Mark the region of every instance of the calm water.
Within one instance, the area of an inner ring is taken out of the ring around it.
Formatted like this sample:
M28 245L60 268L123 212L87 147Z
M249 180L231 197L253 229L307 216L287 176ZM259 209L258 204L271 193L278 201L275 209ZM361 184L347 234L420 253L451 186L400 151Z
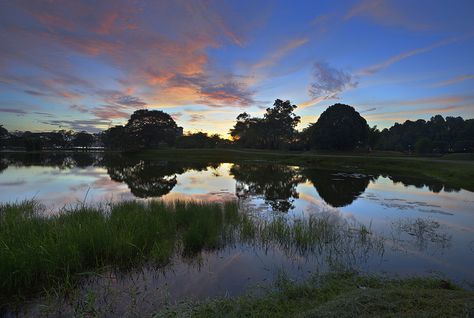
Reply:
M242 211L252 211L262 218L279 215L292 219L306 218L310 215L324 215L340 223L368 226L372 235L383 241L383 246L355 246L338 253L331 250L316 250L311 253L293 253L280 247L263 248L250 244L238 244L213 251L202 252L199 258L193 260L177 258L165 268L144 268L122 275L115 273L85 282L85 287L80 293L109 293L107 305L118 310L130 310L133 292L141 303L140 313L156 307L155 301L178 300L184 297L200 298L224 294L237 295L253 285L270 283L281 270L295 278L305 277L312 273L326 271L335 265L353 268L366 272L385 273L391 275L435 275L450 278L472 289L474 278L474 193L461 189L450 188L440 183L389 175L369 175L253 162L243 163L187 163L155 160L149 161L127 159L118 155L104 157L98 154L50 155L10 155L0 156L0 201L7 202L36 198L47 206L49 213L55 213L61 208L84 202L91 204L133 199L147 200L160 198L164 200L191 199L214 201L237 199Z

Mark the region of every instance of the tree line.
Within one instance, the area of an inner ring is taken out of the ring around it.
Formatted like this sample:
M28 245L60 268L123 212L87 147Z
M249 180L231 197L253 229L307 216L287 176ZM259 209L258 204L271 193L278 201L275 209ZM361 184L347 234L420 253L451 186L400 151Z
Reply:
M134 112L126 124L112 127L98 134L93 135L86 132L58 131L41 133L23 132L10 133L0 125L0 148L24 148L28 150L61 149L76 147L87 148L94 146L123 151L133 151L166 147L189 148L202 148L233 147L263 149L310 150L316 149L334 151L352 151L387 150L422 153L474 152L474 119L465 120L460 117L443 117L439 115L434 116L428 121L421 119L414 121L408 120L401 124L395 123L392 127L379 130L376 126L370 127L365 119L351 106L337 103L327 108L320 116L317 121L301 131L295 129L302 119L294 113L297 107L287 100L276 99L272 107L266 109L263 117L253 117L245 112L238 115L235 124L230 130L231 140L223 139L218 134L210 135L202 132L183 134L183 128L178 126L172 117L163 111L142 109Z

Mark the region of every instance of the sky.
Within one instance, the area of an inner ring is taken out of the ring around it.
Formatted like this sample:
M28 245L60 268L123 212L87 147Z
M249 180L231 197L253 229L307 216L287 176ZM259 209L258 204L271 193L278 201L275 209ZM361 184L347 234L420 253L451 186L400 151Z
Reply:
M328 106L337 103L350 104L372 125L384 128L409 119L427 119L436 114L474 118L474 0L439 1L431 0L285 1L123 0L0 0L0 124L10 130L47 131L61 129L96 132L118 124L124 124L135 110L144 108L162 110L170 114L185 131L216 133L226 136L239 113L246 112L254 116L262 116L277 98L290 101L298 106L296 113L301 117L300 130L315 121Z

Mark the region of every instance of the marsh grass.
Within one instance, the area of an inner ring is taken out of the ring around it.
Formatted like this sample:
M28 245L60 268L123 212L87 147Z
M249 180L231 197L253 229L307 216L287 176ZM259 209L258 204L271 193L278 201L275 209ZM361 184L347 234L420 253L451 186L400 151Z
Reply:
M383 254L383 240L370 232L366 227L349 224L342 219L332 218L330 214L313 216L303 219L293 219L280 215L270 218L264 218L240 210L236 202L212 203L177 201L168 204L158 200L146 202L133 201L99 206L79 205L49 216L36 201L0 205L0 295L2 303L17 302L29 298L42 291L46 294L67 295L73 292L82 278L118 271L124 272L147 265L165 267L176 255L189 260L198 259L201 252L220 249L233 244L244 244L265 249L276 248L282 250L288 257L317 255L322 262L349 267L374 254Z
M109 212L102 208L81 205L50 216L45 216L42 208L36 201L26 201L21 203L0 205L0 294L3 299L9 298L13 295L25 296L48 287L73 286L80 277L109 268L125 269L138 266L147 260L159 265L166 264L178 250L188 257L204 249L212 249L223 245L236 219L237 209L234 203L219 204L191 202L175 202L171 204L155 201L149 203L127 202L111 205Z
M273 288L266 290L262 296L250 293L239 297L211 299L203 302L185 302L157 313L155 317L312 317L470 317L474 312L474 293L459 288L447 281L429 278L391 279L378 276L365 276L352 272L340 272L317 276L302 282L296 282L283 275L276 280Z

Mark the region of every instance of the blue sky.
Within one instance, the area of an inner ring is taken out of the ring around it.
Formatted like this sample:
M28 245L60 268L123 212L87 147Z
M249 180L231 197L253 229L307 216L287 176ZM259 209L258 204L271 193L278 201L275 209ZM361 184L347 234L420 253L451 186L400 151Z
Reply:
M140 108L161 109L171 114L186 131L202 131L226 135L238 114L244 111L259 117L276 98L289 99L298 106L297 112L302 118L301 128L316 120L326 107L338 102L352 105L373 125L387 127L407 119L429 118L433 115L474 117L474 1L395 1L383 0L337 1L143 1L130 0L98 1L75 0L37 1L0 1L0 123L10 130L41 130L68 129L95 131L125 122L133 111Z

